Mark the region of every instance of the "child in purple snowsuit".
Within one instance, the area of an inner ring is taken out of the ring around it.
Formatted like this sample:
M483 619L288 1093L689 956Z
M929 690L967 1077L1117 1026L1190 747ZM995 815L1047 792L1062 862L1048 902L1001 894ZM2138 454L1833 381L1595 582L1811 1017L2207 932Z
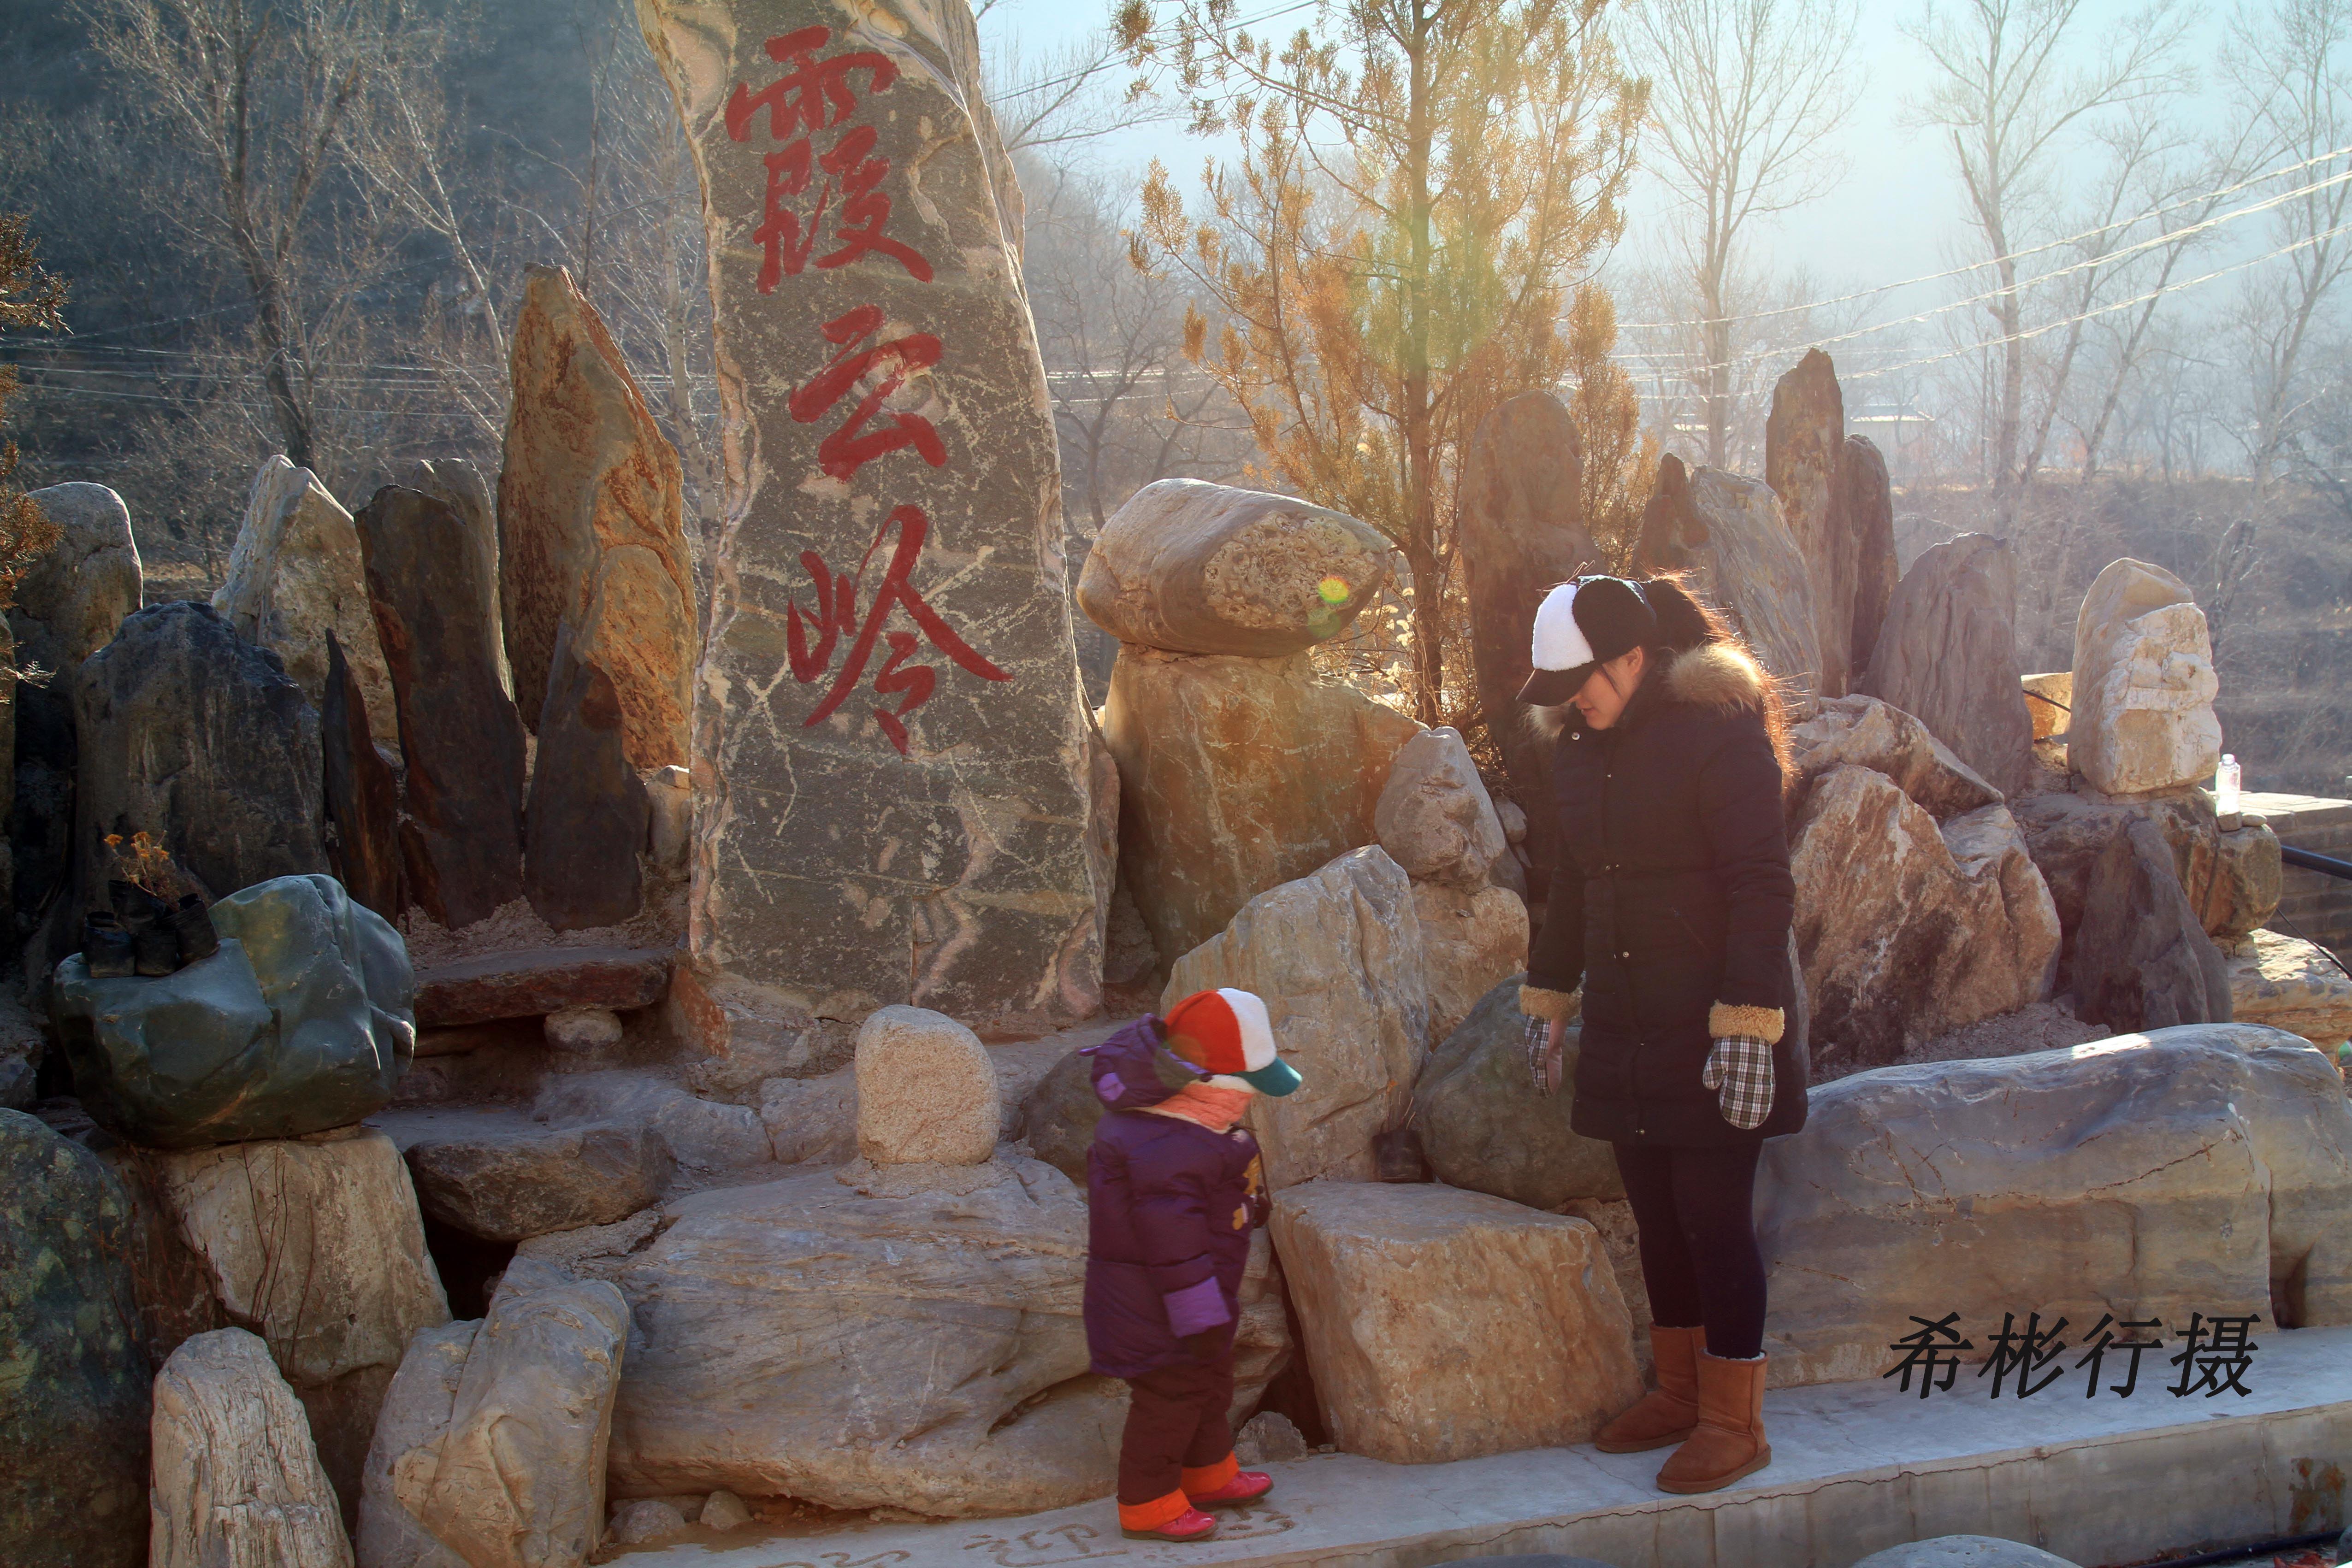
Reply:
M1132 1399L1121 1446L1118 1498L1122 1533L1130 1539L1200 1542L1214 1535L1217 1522L1201 1509L1246 1504L1271 1490L1270 1476L1239 1470L1228 1422L1240 1288L1255 1229L1270 1211L1257 1143L1238 1123L1255 1093L1286 1094L1299 1084L1297 1073L1277 1059L1265 1004L1251 992L1228 989L1197 993L1171 1007L1167 1018L1145 1017L1091 1050L1093 1087L1107 1107L1089 1155L1090 1241L1084 1312L1094 1372L1129 1381Z

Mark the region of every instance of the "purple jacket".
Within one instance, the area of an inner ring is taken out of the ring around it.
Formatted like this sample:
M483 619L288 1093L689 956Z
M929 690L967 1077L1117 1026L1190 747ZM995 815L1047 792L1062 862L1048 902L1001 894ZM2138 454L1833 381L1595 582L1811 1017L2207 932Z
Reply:
M1198 1074L1163 1048L1164 1027L1157 1017L1145 1017L1090 1050L1095 1091L1107 1105L1088 1155L1090 1239L1083 1311L1094 1373L1123 1378L1192 1361L1179 1338L1223 1326L1229 1344L1254 1227L1265 1224L1269 1211L1255 1139L1239 1126L1221 1134L1192 1122L1144 1113Z

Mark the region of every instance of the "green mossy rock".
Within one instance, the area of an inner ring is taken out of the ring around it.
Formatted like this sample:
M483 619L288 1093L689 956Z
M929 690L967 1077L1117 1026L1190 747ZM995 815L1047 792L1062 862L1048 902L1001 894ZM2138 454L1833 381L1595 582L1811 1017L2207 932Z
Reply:
M0 1560L14 1568L134 1568L146 1563L151 1368L141 1338L129 1257L130 1198L96 1155L27 1114L0 1109Z
M1566 1035L1564 1087L1556 1096L1538 1096L1529 1086L1524 1043L1525 1019L1517 1000L1524 975L1515 975L1486 993L1424 1064L1416 1086L1414 1115L1432 1169L1444 1183L1549 1210L1575 1198L1620 1199L1625 1194L1610 1144L1577 1134L1570 1125L1580 1030L1572 1027Z
M219 900L210 913L222 941L218 953L167 977L92 979L79 955L58 965L52 1008L79 1094L94 1121L130 1142L168 1150L297 1135L357 1123L386 1103L413 1054L415 978L401 936L383 918L352 900L331 876L310 874L277 877Z

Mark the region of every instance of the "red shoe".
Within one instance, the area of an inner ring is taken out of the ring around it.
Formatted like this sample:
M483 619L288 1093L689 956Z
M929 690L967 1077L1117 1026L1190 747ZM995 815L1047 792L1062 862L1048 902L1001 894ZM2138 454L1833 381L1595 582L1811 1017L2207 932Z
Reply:
M1191 1502L1197 1509L1243 1506L1265 1497L1273 1487L1273 1478L1265 1472L1236 1471L1223 1485L1205 1492L1188 1492Z
M1134 1541L1156 1541L1183 1543L1205 1542L1214 1538L1218 1530L1218 1521L1211 1516L1189 1506L1181 1513L1162 1524L1153 1528L1130 1528L1122 1521L1121 1534L1125 1539Z

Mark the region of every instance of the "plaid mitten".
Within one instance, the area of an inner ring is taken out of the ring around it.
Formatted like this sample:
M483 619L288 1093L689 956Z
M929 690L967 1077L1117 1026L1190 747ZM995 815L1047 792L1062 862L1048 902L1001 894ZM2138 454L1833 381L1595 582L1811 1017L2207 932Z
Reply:
M1771 1109L1774 1094L1774 1079L1770 1045L1754 1037L1732 1037L1715 1040L1701 1076L1704 1086L1718 1090L1719 1110L1727 1123L1741 1130L1751 1130L1761 1124Z
M1532 1088L1538 1096L1549 1096L1553 1092L1549 1083L1546 1062L1549 1021L1542 1018L1527 1018L1525 1024L1526 1056Z

